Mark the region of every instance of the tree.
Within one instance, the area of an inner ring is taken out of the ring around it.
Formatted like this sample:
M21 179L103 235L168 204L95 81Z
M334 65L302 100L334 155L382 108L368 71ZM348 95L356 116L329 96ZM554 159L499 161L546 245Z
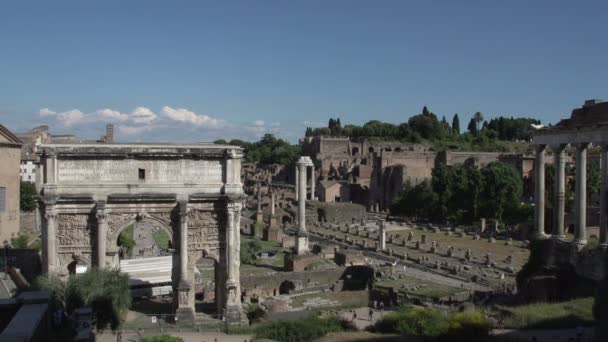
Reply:
M131 296L128 281L128 276L118 270L91 269L84 273L71 276L66 283L55 275L51 274L37 278L33 285L35 289L52 291L56 299L63 304L69 313L78 308L88 306L92 308L97 328L102 329L110 326L113 330L117 329L131 304Z
M471 134L476 136L478 132L477 126L474 118L471 118L467 127L467 129Z
M455 135L459 135L460 133L460 127L459 118L457 113L455 113L453 117L452 124L452 133Z
M309 137L313 136L313 131L311 127L307 127L305 133L305 137Z
M473 116L473 118L475 122L477 127L477 131L481 130L480 129L479 127L480 123L482 123L484 119L483 114L480 112L476 112Z
M424 106L422 111L422 115L428 116L430 114L428 109L427 106Z
M22 181L20 185L20 207L21 211L29 212L35 210L36 206L37 195L34 183L30 182L24 182Z
M587 197L587 201L592 195L600 193L601 177L599 164L597 160L591 160L587 165Z
M481 193L481 202L484 207L486 215L502 221L505 210L509 208L518 207L521 201L521 197L523 189L523 185L521 177L515 168L506 164L498 162L493 162L481 170L483 182Z

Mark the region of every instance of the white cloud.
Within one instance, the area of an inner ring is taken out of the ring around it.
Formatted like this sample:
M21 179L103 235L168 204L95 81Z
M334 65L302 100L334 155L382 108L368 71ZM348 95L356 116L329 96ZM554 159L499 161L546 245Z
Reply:
M56 113L56 112L51 110L48 108L43 108L39 110L39 115L42 116L48 116L55 115Z
M96 112L100 118L107 119L122 121L125 121L129 119L129 115L127 114L121 113L118 111L106 108L104 109L100 109L96 111Z
M84 120L85 118L85 114L79 110L77 109L74 109L63 112L57 114L57 119L61 122L66 126L71 126L80 122Z
M265 124L266 123L262 120L256 120L253 122L254 126L261 127L259 126L264 126Z
M120 125L117 127L119 135L126 136L137 135L153 130L157 128L157 126L153 125L138 126L126 125Z
M182 108L173 108L168 106L164 106L161 110L161 113L166 117L172 120L180 122L193 124L200 127L213 128L218 128L224 124L223 120L216 119L211 117L207 115L200 115L196 113L186 109Z
M141 123L145 124L149 124L157 118L157 115L149 109L145 107L138 107L133 110L133 111L130 116L131 116L132 121L139 124Z

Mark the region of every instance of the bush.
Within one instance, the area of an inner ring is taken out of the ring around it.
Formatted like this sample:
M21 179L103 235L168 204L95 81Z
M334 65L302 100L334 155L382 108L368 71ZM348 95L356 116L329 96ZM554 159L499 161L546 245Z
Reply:
M157 336L150 336L142 337L138 340L141 342L183 342L183 338L166 335L159 335Z
M133 224L131 224L120 233L118 240L118 245L125 248L128 256L132 256L132 252L135 245L135 241L133 238L133 228L134 230Z
M294 321L288 321L284 320L266 323L260 325L254 329L254 334L256 339L270 339L282 342L304 342L313 340L324 336L332 332L337 332L346 330L348 325L346 322L335 317L324 319L317 317L310 317Z
M240 259L243 264L247 264L254 265L256 262L257 256L256 258L256 253L263 249L262 244L257 240L251 240L243 243L241 247L240 254Z
M404 335L435 337L439 336L447 332L448 328L448 322L441 312L435 309L418 307L404 307L395 312L387 314L384 318L378 321L370 330L381 333L399 333Z
M31 240L29 235L21 232L19 232L17 237L15 238L11 238L11 245L13 248L22 249L27 249L30 241Z
M488 335L492 325L482 311L466 311L464 312L456 313L451 316L449 322L449 327L447 333L449 336L472 337L483 336Z
M128 284L128 276L116 270L102 270L92 269L83 274L74 275L70 277L66 283L57 276L52 274L45 276L39 277L35 280L33 288L37 290L48 290L53 292L54 298L64 306L70 312L77 308L87 306L92 307L98 330L109 326L113 329L117 329L120 324L122 318L131 304L131 296Z
M36 209L36 205L37 195L34 183L32 182L24 182L22 181L20 185L20 210L26 212L30 212Z

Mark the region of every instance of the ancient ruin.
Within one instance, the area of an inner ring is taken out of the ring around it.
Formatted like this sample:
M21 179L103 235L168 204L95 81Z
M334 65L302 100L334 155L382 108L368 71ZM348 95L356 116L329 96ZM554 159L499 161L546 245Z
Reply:
M172 283L174 308L180 320L193 320L195 313L194 266L200 258L211 258L216 266L215 278L217 311L229 321L238 323L244 319L241 309L239 262L241 202L244 196L240 176L242 149L236 146L205 144L175 145L165 144L41 144L39 148L43 177L42 192L44 196L41 204L44 215L43 226L43 267L45 272L66 275L74 272L77 265L101 267L118 267L118 235L131 223L138 221L151 221L170 233L175 251L173 255Z

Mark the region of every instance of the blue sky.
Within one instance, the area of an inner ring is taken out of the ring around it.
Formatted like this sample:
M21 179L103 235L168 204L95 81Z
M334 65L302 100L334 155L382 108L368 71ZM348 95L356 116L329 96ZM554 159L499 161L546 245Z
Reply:
M325 125L329 117L340 117L342 122L361 124L372 119L401 123L427 105L431 111L450 119L457 112L465 123L473 112L480 111L488 118L501 115L532 116L553 124L589 98L608 98L608 45L606 41L608 5L605 1L273 1L4 1L0 3L0 122L18 132L46 122L54 133L72 133L87 137L101 136L105 122L116 123L118 138L123 141L208 141L220 138L256 139L267 131L295 142L307 125Z

